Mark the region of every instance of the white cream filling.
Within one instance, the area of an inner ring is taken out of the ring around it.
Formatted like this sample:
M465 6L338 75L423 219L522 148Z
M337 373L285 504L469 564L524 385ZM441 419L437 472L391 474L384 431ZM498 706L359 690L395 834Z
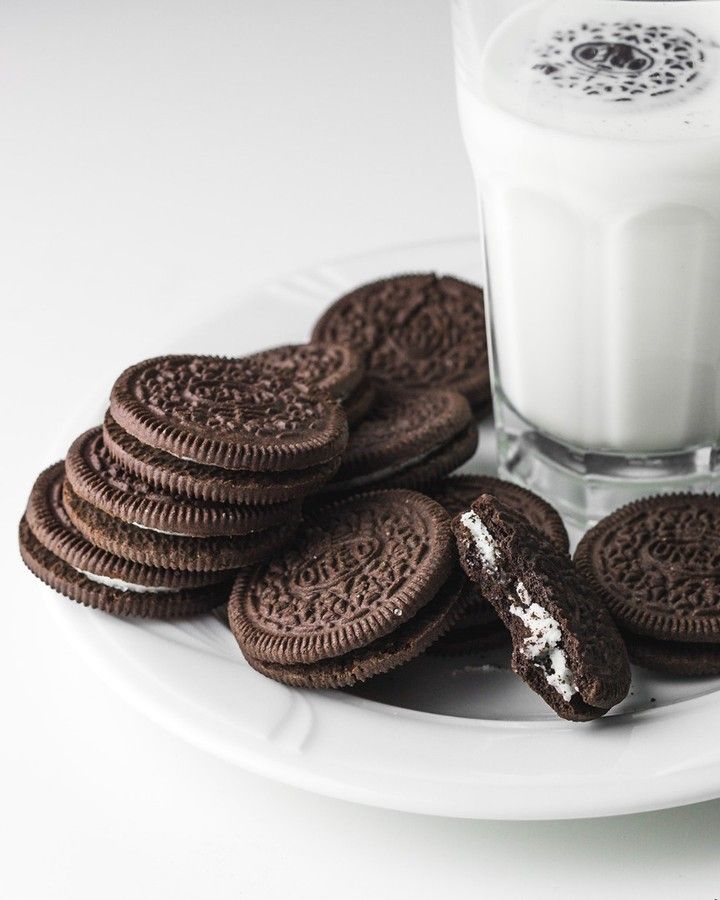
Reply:
M559 623L544 607L533 601L523 582L518 580L515 590L515 595L510 595L511 604L509 608L510 613L521 620L530 633L525 637L522 652L529 659L541 670L548 684L568 702L578 690L564 650L559 646L562 641L562 633ZM519 604L513 601L520 600Z
M136 522L130 523L135 527L145 530L148 530L160 534L181 537L191 537L193 536L185 533L177 532L164 531L156 528L151 528L140 523Z
M105 586L123 591L138 593L168 593L176 591L178 588L168 587L161 587L140 585L123 581L123 580L96 574L80 569L75 570L92 581Z
M478 514L471 510L461 515L460 519L461 523L470 533L482 560L483 568L491 574L497 571L498 552L493 538Z

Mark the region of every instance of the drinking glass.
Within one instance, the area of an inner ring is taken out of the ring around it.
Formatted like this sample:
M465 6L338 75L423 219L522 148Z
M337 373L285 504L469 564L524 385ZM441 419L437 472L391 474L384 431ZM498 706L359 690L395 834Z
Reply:
M486 300L500 473L543 494L582 528L624 502L653 492L710 490L717 486L720 422L720 0L455 0L453 10L457 92L462 130L476 180L484 244Z

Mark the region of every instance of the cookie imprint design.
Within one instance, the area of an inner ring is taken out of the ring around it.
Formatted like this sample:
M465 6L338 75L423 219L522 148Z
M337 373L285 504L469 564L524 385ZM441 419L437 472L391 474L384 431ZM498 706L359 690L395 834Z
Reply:
M604 535L602 541L592 548L592 561L599 581L624 594L628 598L634 594L642 597L643 608L671 618L677 615L699 620L720 620L720 541L712 535L720 535L720 506L716 502L700 507L679 503L668 508L642 509L621 521Z
M373 615L367 604L367 597L374 597L373 607L384 604L407 583L422 564L432 543L431 521L418 517L415 509L398 509L390 514L384 505L367 504L361 509L344 511L342 521L327 522L326 528L332 528L332 537L322 528L309 528L301 545L268 565L265 576L259 583L251 584L244 604L246 613L261 624L263 631L276 635L321 632L330 627L334 630ZM397 608L394 615L402 616L404 610Z
M209 357L182 358L167 357L141 368L132 375L128 386L133 396L158 417L193 430L209 430L229 434L243 433L268 437L291 434L299 430L313 430L316 421L326 419L324 398L312 394L305 386L296 383L292 373L269 369L249 360L233 360Z
M680 93L692 86L699 87L706 58L705 42L691 30L659 25L650 25L627 21L613 23L589 22L570 29L556 31L549 42L536 49L537 62L532 67L559 88L613 102L627 102L647 97L652 98Z
M295 381L302 382L308 386L329 393L334 399L345 400L360 383L364 373L364 368L359 354L346 345L327 343L312 343L303 345L285 345L257 353L250 357L249 361L286 375Z
M353 346L361 346L367 353L368 370L373 379L389 390L398 388L415 389L436 385L456 385L465 380L473 384L481 378L478 374L487 364L486 338L482 294L479 288L452 278L417 275L397 277L363 286L344 297L328 310L316 326L314 335L316 339L346 342Z

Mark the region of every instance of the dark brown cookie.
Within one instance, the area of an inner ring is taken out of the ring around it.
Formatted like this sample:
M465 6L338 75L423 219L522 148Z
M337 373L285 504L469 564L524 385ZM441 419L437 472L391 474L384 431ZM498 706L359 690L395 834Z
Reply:
M643 668L659 673L677 677L703 677L720 675L720 645L658 640L633 634L629 632L622 632L624 637L629 656L633 663Z
M440 456L440 468L446 465L445 474L471 456L477 443L477 432L468 403L463 396L453 391L433 390L420 393L380 394L372 410L352 432L349 443L336 476L327 489L334 491L358 490L376 484L399 486L403 479L410 479L414 485L422 482L423 478L432 479ZM455 449L454 444L459 444L460 452Z
M243 535L300 520L300 501L294 501L263 506L209 503L173 495L152 486L117 462L110 454L103 441L102 429L98 427L89 430L78 437L69 450L66 461L66 477L76 495L109 515L128 523L168 533L188 536Z
M273 368L255 360L186 355L161 357L144 361L125 370L113 385L109 411L118 425L142 442L178 457L209 465L253 471L286 471L327 463L343 451L347 442L347 422L339 403L325 394L296 381L292 372Z
M122 558L160 568L194 571L227 571L255 564L267 558L286 543L296 530L297 522L242 536L221 536L197 537L166 534L156 530L131 525L107 514L78 497L66 481L63 487L63 505L71 522L88 541Z
M232 593L229 609L230 624L243 653L254 661L292 666L314 664L359 650L397 630L440 592L452 571L454 557L448 516L435 501L411 491L384 491L352 497L315 508L291 545L264 565L239 576Z
M340 464L339 456L329 462L297 471L257 473L230 470L184 460L144 444L120 428L108 412L103 425L103 440L109 452L124 468L156 488L173 494L210 502L254 504L275 504L303 498L316 491L335 474Z
M264 365L290 372L295 379L327 393L341 403L350 427L360 421L371 408L375 394L374 386L365 376L365 365L362 355L348 345L316 342L301 345L288 345L261 352L250 357Z
M192 589L174 588L138 590L138 585L127 586L120 580L116 585L108 581L100 582L74 568L54 554L37 539L23 516L20 524L19 539L22 559L33 574L56 591L77 602L115 615L166 619L196 615L209 611L225 602L229 591L230 583L209 585Z
M345 402L361 384L365 375L365 366L362 355L347 344L314 342L306 344L286 345L262 351L247 357L248 361L259 363L261 366L287 373L291 381L300 382L327 393L336 400Z
M720 496L682 494L659 496L631 503L602 520L583 537L575 553L575 564L599 593L621 629L656 639L669 641L720 643Z
M313 339L346 343L365 353L369 376L384 390L406 389L421 390L437 387L451 388L465 395L474 406L489 399L489 374L482 289L449 276L439 277L432 273L400 275L364 285L337 300L324 314L314 328Z
M434 598L394 631L362 648L334 657L307 664L284 665L246 657L250 665L263 674L290 686L323 689L345 687L364 681L376 675L387 672L418 656L438 639L451 624L455 615L460 591L460 580L457 575L450 578Z
M569 538L561 517L552 506L536 494L513 483L489 476L477 475L459 475L445 478L427 487L423 492L434 499L443 506L452 518L469 509L472 503L483 494L489 494L500 500L504 505L524 517L550 540L558 550L565 553L569 553Z
M563 718L580 721L599 717L625 697L630 686L630 670L624 643L607 610L589 582L583 578L566 553L558 551L544 535L494 497L486 494L473 503L471 509L452 520L462 565L469 578L478 585L510 632L513 645L512 665L515 672Z
M225 572L178 571L146 565L124 559L90 543L77 529L68 517L62 501L64 473L64 462L59 462L44 471L37 479L31 492L25 515L28 525L39 542L51 553L75 570L92 578L129 583L143 587L179 590L214 584L227 579L229 574Z
M482 494L491 494L499 499L512 510L524 516L535 527L544 533L560 552L568 553L569 539L562 520L557 512L539 496L517 485L490 476L470 475L461 475L445 478L424 489L425 493L441 504L452 518L470 508L471 504ZM493 608L483 597L476 586L469 582L465 582L466 610L452 629L431 648L431 652L454 654L469 653L501 646L510 641Z
M348 423L351 428L356 425L366 417L374 405L377 395L377 391L374 385L368 380L364 380L361 384L343 403L343 408L347 418Z

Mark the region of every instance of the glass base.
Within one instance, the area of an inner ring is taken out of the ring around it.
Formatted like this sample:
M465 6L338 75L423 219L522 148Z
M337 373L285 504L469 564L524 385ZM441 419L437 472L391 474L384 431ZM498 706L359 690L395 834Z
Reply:
M575 542L584 531L606 515L628 502L658 493L695 492L717 491L720 487L720 445L697 447L680 452L643 456L583 451L544 435L526 421L496 392L494 407L498 447L498 466L500 476L536 492L553 505L563 517Z

